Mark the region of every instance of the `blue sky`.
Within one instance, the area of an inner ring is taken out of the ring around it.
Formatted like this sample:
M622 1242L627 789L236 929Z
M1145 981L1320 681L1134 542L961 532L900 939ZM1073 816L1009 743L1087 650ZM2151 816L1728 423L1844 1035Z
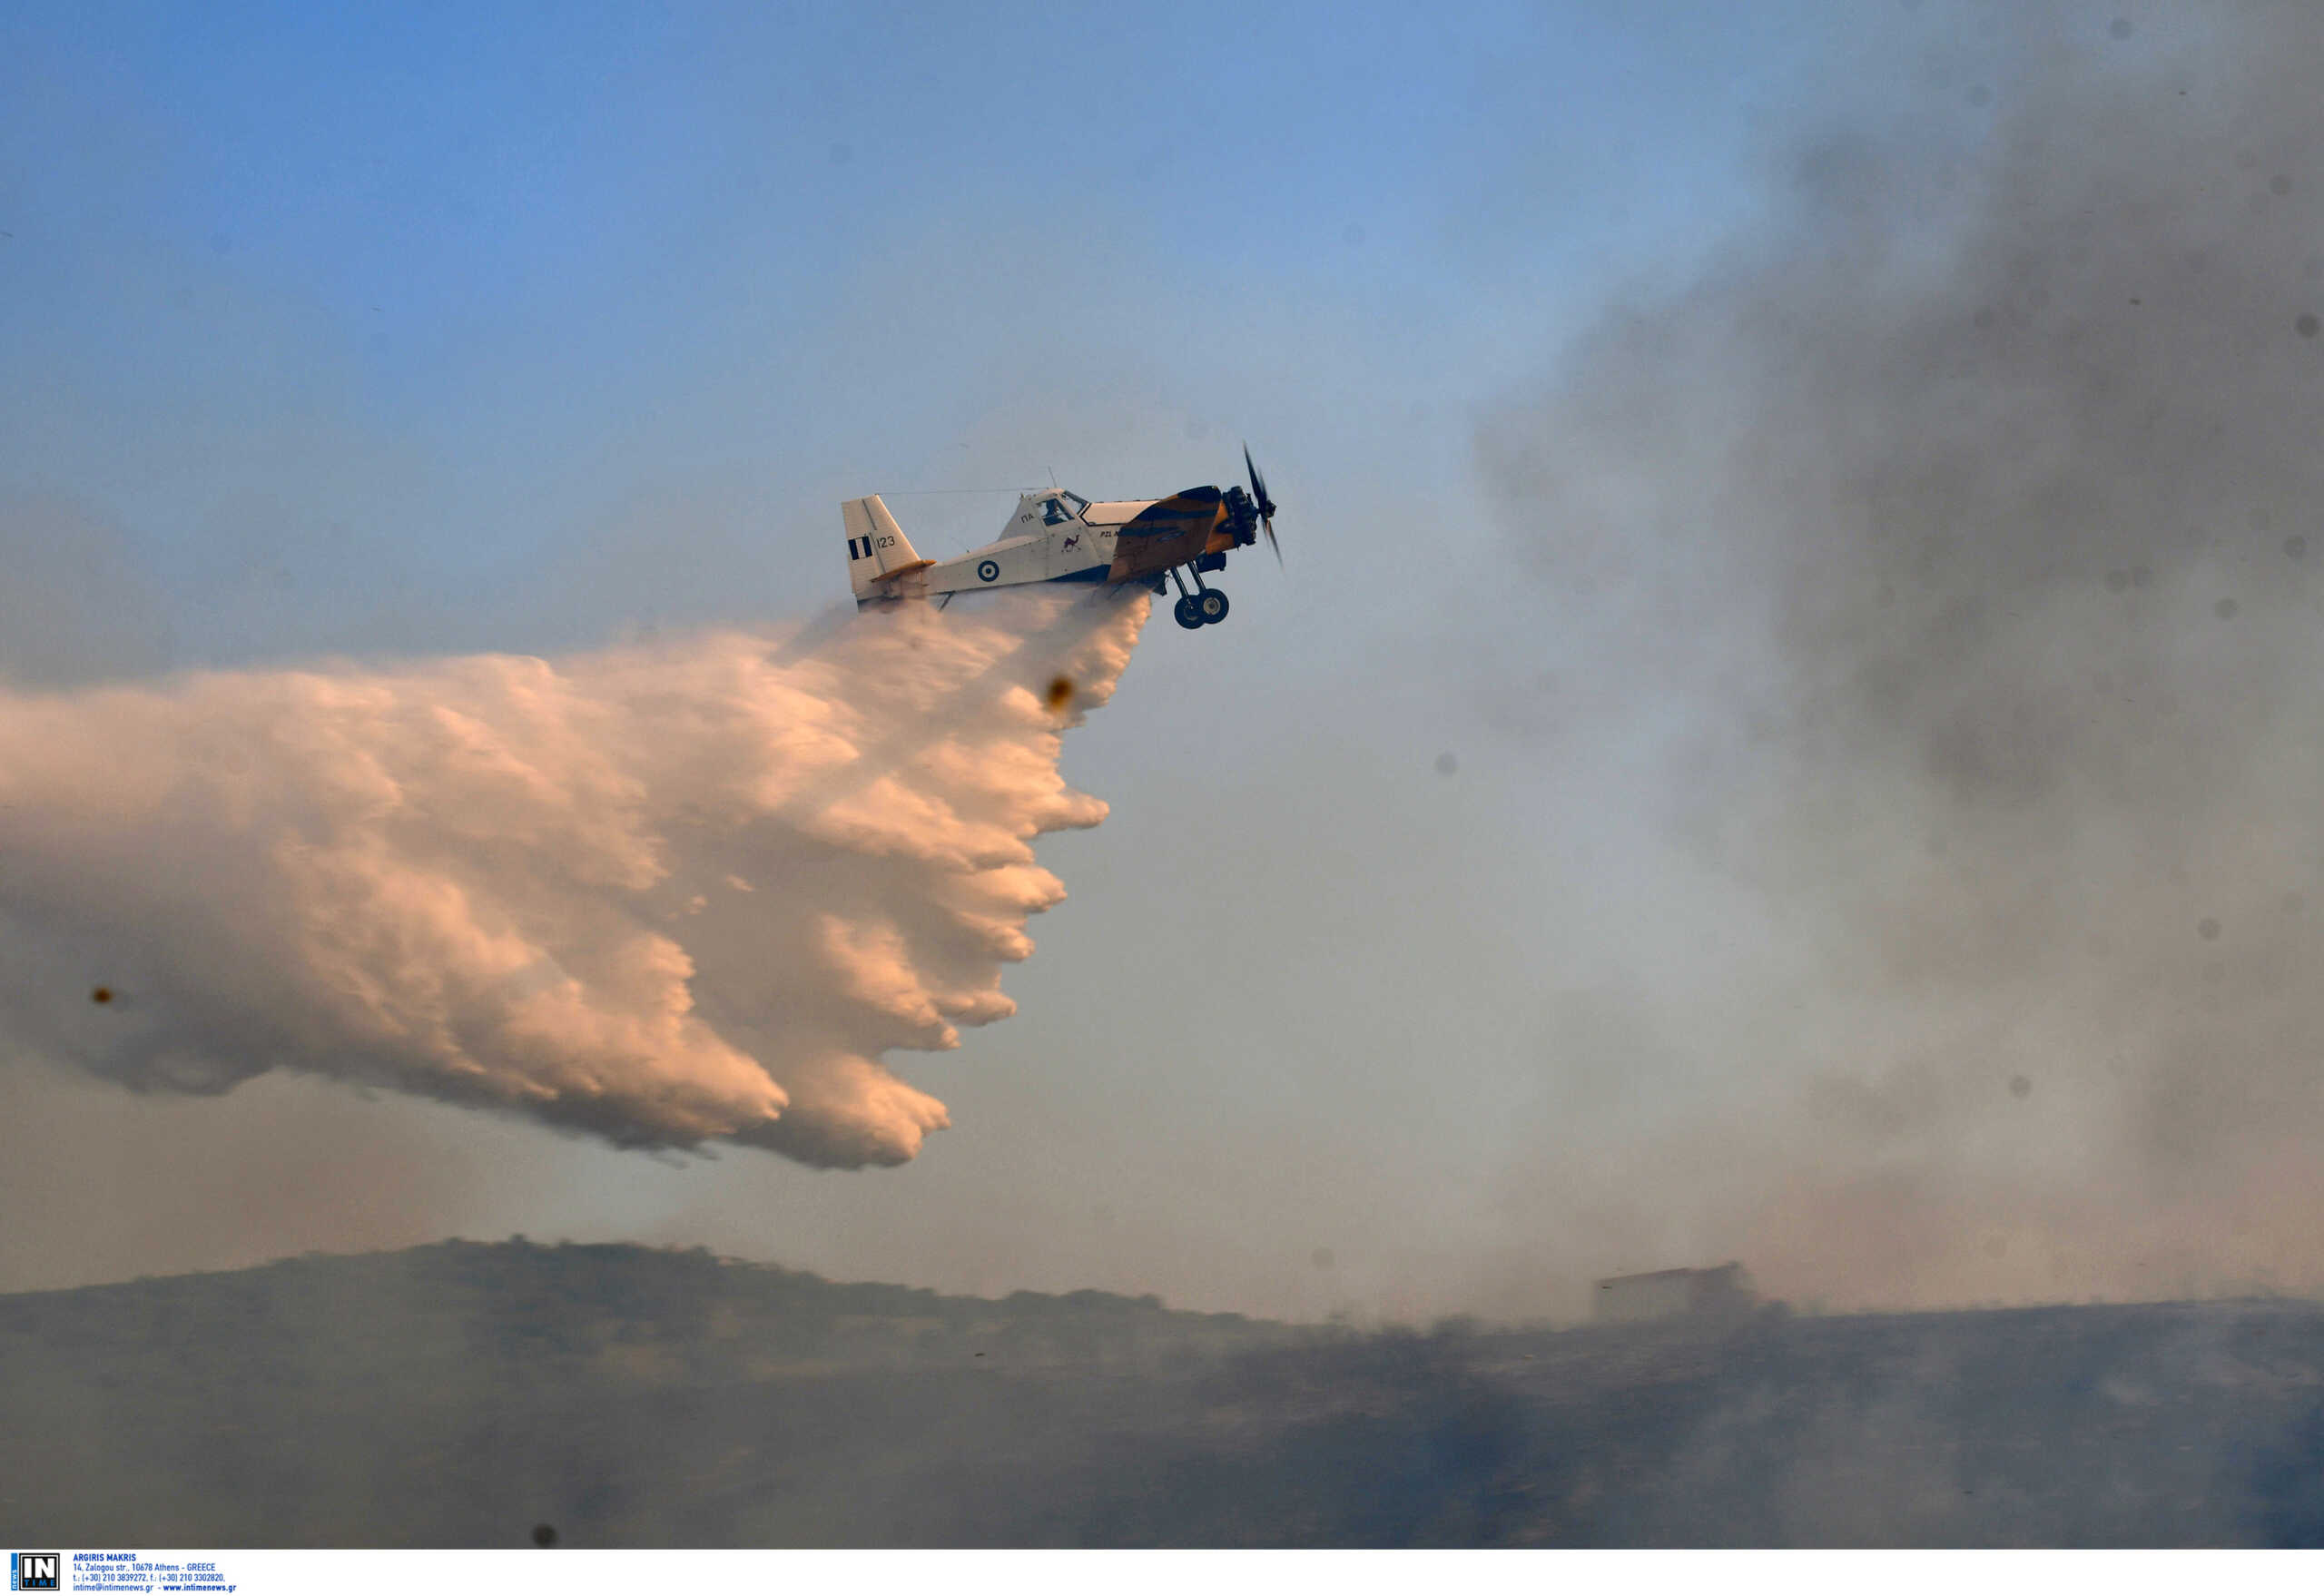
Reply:
M1755 119L1797 94L1831 44L1769 10L1490 6L1468 8L17 8L0 82L0 202L10 224L0 335L15 381L0 437L0 473L118 524L158 573L183 659L480 642L528 606L516 590L675 498L714 512L733 549L768 553L747 603L817 603L827 585L779 566L812 548L844 492L1036 482L1053 468L1096 493L1153 491L1226 473L1245 434L1305 498L1459 492L1470 407L1533 369L1612 286L1701 251L1746 210ZM679 620L734 590L725 573L655 594ZM547 644L613 620L601 613L529 616ZM995 519L997 506L943 504L927 513Z

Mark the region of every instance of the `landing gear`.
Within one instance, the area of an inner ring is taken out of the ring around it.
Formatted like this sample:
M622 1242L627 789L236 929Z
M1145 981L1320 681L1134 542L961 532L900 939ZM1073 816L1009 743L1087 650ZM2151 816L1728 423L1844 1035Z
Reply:
M1174 616L1184 628L1192 629L1223 621L1230 608L1227 597L1222 591L1204 586L1198 565L1193 570L1195 588L1190 592L1177 567L1172 567L1168 574L1170 580L1177 586L1181 595L1174 607Z

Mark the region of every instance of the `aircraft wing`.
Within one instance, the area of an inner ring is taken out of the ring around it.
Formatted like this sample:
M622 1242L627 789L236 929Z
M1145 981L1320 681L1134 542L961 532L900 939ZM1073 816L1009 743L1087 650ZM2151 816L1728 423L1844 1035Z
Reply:
M1149 502L1118 527L1114 562L1105 578L1110 582L1125 582L1157 576L1176 566L1188 563L1210 549L1212 539L1226 518L1221 493L1215 486L1190 489L1164 499Z

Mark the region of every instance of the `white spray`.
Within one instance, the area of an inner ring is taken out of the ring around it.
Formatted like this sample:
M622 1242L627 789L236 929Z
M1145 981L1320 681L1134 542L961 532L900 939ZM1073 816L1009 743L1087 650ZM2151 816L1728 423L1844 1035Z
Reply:
M1065 786L1056 768L1061 732L1109 695L1148 612L1147 597L1023 591L940 614L921 605L762 635L721 634L562 660L484 655L388 668L207 674L72 694L0 693L0 1030L19 1049L143 1089L219 1092L271 1069L304 1070L529 1115L628 1145L684 1147L722 1138L841 1167L911 1159L947 1111L879 1061L887 1049L956 1047L958 1029L1010 1014L1000 967L1030 953L1026 920L1064 896L1030 846L1041 832L1098 824L1107 806Z

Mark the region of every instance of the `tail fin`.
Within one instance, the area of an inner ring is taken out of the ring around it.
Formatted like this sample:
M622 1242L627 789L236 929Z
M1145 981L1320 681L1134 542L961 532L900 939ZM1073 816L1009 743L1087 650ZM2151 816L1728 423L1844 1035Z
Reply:
M930 564L920 557L878 495L842 503L843 522L848 537L850 579L857 600L891 596L896 592L896 584L886 579Z

